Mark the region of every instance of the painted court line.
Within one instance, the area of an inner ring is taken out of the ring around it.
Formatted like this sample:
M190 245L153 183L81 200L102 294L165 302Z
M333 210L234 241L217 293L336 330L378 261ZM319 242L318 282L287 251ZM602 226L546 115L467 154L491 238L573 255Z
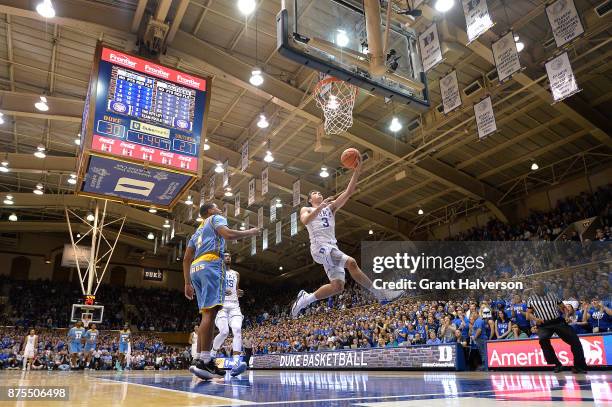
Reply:
M95 379L104 380L116 384L127 384L137 386L145 387L149 389L157 389L172 392L183 394L183 395L204 397L230 403L232 403L228 405L234 405L238 404L243 405L248 405L255 404L254 402L250 401L228 398L219 396L211 395L200 393L181 390L171 389L162 387L154 386L126 381L116 380L99 377L95 377Z

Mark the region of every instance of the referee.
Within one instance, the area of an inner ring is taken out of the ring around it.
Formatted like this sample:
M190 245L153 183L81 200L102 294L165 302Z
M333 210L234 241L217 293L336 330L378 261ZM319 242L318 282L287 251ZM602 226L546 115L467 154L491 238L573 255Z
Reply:
M556 373L561 372L563 367L556 355L550 340L553 334L557 334L561 340L570 345L574 361L573 373L587 373L587 367L582 347L579 338L572 328L566 323L562 315L565 311L565 306L555 293L550 292L545 294L544 286L541 281L536 281L534 287L534 294L530 296L527 302L528 308L526 312L526 316L528 320L535 321L538 327L538 331L539 343L541 347L547 363L555 366L554 371Z

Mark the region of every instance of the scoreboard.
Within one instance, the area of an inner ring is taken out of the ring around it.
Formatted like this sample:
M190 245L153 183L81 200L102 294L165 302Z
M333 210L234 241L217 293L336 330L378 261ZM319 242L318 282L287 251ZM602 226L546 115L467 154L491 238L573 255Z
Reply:
M210 78L202 78L99 44L83 116L79 180L77 192L82 194L124 201L137 204L169 208L175 204L179 196L201 176L202 169L201 144L210 97Z

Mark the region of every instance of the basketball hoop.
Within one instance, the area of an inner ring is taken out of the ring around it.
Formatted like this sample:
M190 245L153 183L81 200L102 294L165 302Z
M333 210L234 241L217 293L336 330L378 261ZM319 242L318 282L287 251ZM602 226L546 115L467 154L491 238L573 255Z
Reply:
M318 107L323 110L325 121L324 125L325 133L329 135L336 135L341 134L350 128L353 123L353 116L352 114L358 90L357 87L349 83L325 74L320 74L321 79L317 84L314 90L315 97Z

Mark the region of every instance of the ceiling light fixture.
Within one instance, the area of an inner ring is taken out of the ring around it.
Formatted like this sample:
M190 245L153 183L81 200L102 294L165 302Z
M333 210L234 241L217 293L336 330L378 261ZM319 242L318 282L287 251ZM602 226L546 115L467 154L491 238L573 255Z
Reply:
M255 0L238 0L237 2L237 6L240 12L244 15L250 15L255 10L256 6Z
M155 237L153 233L151 232L149 232L147 236L147 239L150 240L154 240Z
M2 161L0 167L0 172L6 173L10 171L10 169L8 167L9 164L8 161Z
M417 215L423 215L424 213L425 212L421 209L419 209L417 213L419 214Z
M275 203L276 208L282 208L282 202L280 198L277 198L276 201L276 205Z
M229 197L233 196L232 188L229 186L225 188L224 196Z
M72 173L67 180L68 183L72 185L75 185L77 182L77 175L73 173Z
M149 213L155 214L156 212L157 214L157 209L153 207L150 207L149 209Z
M86 220L89 222L93 222L95 220L95 216L94 215L92 212L88 212L86 216Z
M163 227L165 228L169 228L171 227L170 223L168 219L167 218L164 222Z
M13 197L12 195L7 195L3 201L5 205L12 205L14 204Z
M46 152L45 154L46 149L44 145L43 144L39 144L37 147L37 149L34 153L35 157L40 158L42 158L41 159L46 157Z
M257 125L258 127L263 129L268 127L269 126L269 122L268 122L266 117L265 114L261 113L260 116L259 120L257 123Z
M51 18L55 17L55 10L51 1L52 0L44 0L36 6L36 10L38 14L45 18Z
M74 144L78 146L82 145L81 144L81 142L80 138L75 138L74 140Z
M403 126L402 125L397 117L393 117L389 126L389 130L393 132L397 132L401 130Z
M210 150L210 145L208 144L208 140L209 139L205 138L204 143L204 151L206 151Z
M262 71L258 68L254 68L252 71L249 81L253 86L257 86L257 87L263 84L264 80L263 76L262 75Z
M283 270L283 266L279 266L278 270L279 269L281 272Z
M324 166L322 166L321 169L320 174L319 172L320 177L325 178L329 177L329 173L326 167Z
M244 231L246 229L245 224L246 223L242 223L240 227L238 228L242 231Z
M38 183L33 191L34 194L39 195L43 195L44 193L44 187L42 183Z
M532 171L535 171L539 169L539 165L535 162L533 162L530 168L531 168Z
M224 171L223 163L219 162L217 162L216 165L215 170L214 168L215 173L223 173Z
M5 123L3 122L5 122L3 117L4 115L1 111L0 114L0 125L3 124Z
M17 215L15 213L11 213L13 214L9 215L8 220L14 222L16 222L18 219Z
M37 110L45 112L49 110L49 107L47 103L47 100L45 96L40 96L40 100L39 101L35 103L35 107Z
M193 205L193 202L191 194L190 196L189 194L185 202L186 205Z
M454 5L454 0L437 0L435 4L435 9L440 12L446 12L450 10Z
M345 30L339 29L337 30L336 39L336 44L340 47L346 47L349 43L350 40Z
M373 235L374 233L374 232L371 228L368 232L369 235Z

